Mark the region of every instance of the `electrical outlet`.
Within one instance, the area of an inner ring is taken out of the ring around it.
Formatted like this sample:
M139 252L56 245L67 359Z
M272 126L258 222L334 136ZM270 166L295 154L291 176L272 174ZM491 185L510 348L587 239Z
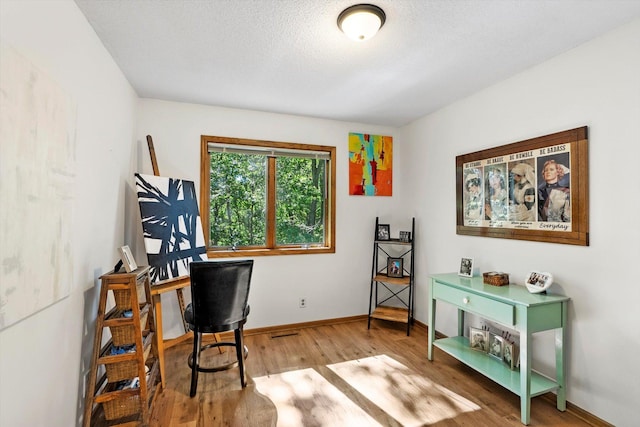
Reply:
M303 297L299 299L299 308L306 308L307 306L307 299Z

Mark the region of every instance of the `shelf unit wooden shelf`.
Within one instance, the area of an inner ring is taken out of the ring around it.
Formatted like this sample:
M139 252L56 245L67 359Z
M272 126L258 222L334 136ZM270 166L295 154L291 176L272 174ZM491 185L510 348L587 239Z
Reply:
M403 308L393 307L377 306L370 315L371 319L372 318L397 322L407 322L407 309Z
M519 396L522 396L521 387L521 375L519 370L513 370L501 361L488 356L484 353L470 349L468 338L460 336L439 339L434 341L433 345L454 357L473 369L484 374L500 385L506 388ZM558 389L558 383L532 370L531 375L530 396L534 397Z
M372 269L368 317L368 329L371 325L371 319L377 319L403 323L407 323L407 335L409 335L413 320L414 298L414 279L415 275L414 263L415 218L412 218L411 233L409 241L394 238L383 240L378 239L379 218L377 216L374 231L374 235ZM388 257L395 258L403 258L402 277L390 276L387 263ZM399 253L393 253L392 247L399 249Z
M160 389L160 372L157 354L157 340L153 310L151 302L149 267L141 267L130 273L120 272L110 272L100 277L101 285L92 360L86 395L83 425L122 426L148 425L152 404ZM115 306L105 313L109 293L113 295ZM103 345L103 334L105 329L109 329L112 337Z
M374 281L403 286L407 286L410 284L411 278L410 276L403 276L402 278L390 277L386 275L382 274L376 274L373 279Z

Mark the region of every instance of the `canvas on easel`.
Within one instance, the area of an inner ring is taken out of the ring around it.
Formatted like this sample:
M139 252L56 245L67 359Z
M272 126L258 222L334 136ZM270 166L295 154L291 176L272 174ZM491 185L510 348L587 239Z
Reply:
M151 175L135 174L137 193L142 223L144 242L151 273L151 283L188 275L189 271L189 263L194 260L207 260L205 241L196 196L195 186L192 181Z

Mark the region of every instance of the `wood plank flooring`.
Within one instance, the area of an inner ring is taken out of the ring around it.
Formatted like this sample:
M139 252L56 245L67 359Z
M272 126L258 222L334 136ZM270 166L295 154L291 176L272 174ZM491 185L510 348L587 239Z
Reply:
M444 426L520 426L520 405L518 397L437 349L432 363L427 360L427 337L425 328L414 326L410 337L406 336L405 325L378 320L372 321L371 329L367 330L366 320L303 328L296 330L248 335L244 338L250 353L246 361L248 387L241 389L238 368L215 373L200 373L197 396L189 398L190 370L187 364L187 357L191 350L191 344L185 343L166 350L167 388L158 396L152 409L151 426L193 427L208 426L276 426L278 421L276 407L268 398L257 391L254 378L307 368L313 368L327 378L344 394L383 426L401 426L399 422L329 371L326 365L385 354L400 362L422 377L445 388L450 392L477 405L478 410L451 415L431 425ZM555 399L541 396L532 399L531 426L573 426L608 425L591 420L586 421L573 411L561 412L555 408ZM332 411L331 407L321 408L321 402L303 402L300 411ZM434 404L433 411L452 412L444 401L441 408ZM233 352L221 354L212 354L208 358L217 359L228 357Z

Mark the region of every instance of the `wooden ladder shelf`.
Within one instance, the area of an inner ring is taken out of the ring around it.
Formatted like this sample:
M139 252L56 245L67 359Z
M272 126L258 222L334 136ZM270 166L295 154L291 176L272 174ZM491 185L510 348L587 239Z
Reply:
M91 425L148 425L152 404L160 389L160 372L157 354L154 314L151 303L149 267L140 267L130 273L121 272L117 273L111 272L101 276L101 286L91 367L86 396L83 426L87 427ZM106 313L108 296L111 291L116 305ZM107 327L112 337L103 345L103 333Z

